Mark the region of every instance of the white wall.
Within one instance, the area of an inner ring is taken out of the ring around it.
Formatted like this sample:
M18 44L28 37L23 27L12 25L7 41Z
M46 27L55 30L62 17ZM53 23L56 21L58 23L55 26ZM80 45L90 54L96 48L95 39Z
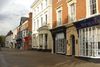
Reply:
M5 47L12 48L14 46L10 43L12 42L13 44L13 35L10 35L6 37L5 43Z
M32 5L33 18L32 19L32 35L35 34L36 34L36 38L37 38L36 40L35 38L36 42L38 38L38 33L37 30L44 25L46 25L45 22L45 16L47 13L47 24L49 24L49 27L52 28L52 0L48 0L47 1L47 6L45 1L47 0L45 0L38 0L39 1L35 3L33 7ZM41 16L43 18L43 22L41 24ZM37 46L38 46L38 42L35 44ZM43 9L41 5L41 3L43 5ZM40 22L37 22L37 18L38 20ZM33 46L34 46L34 44L35 43L31 42L33 43ZM32 42L33 41L34 39L32 39ZM31 37L33 38L35 36ZM42 8L42 9L41 10L41 8ZM35 22L35 23L34 24L34 22Z

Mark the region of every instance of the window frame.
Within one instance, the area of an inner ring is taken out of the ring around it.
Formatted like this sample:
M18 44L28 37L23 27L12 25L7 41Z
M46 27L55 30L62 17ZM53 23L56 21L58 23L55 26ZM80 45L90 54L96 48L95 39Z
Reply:
M90 10L91 12L90 7L90 0L86 0L86 17L94 16L95 15L99 14L98 5L98 0L96 0L96 13L95 14L91 14Z
M58 7L60 8L57 8L56 13L57 25L57 26L61 26L62 24L62 7ZM59 19L58 14L59 11L61 11L61 23L59 23Z
M76 0L72 0L70 1L69 1L67 5L68 7L68 20L69 22L73 22L76 21L76 5L77 1ZM73 21L71 21L71 17L70 19L71 15L70 11L71 13L70 8L73 3L75 6L75 16L73 17L75 17Z

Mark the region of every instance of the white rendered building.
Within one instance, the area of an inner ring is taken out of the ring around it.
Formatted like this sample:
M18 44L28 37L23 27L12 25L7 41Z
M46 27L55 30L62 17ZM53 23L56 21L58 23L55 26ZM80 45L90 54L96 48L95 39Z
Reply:
M31 8L32 8L33 15L32 22L32 36L33 34L32 41L32 48L35 49L40 49L47 50L45 49L50 50L51 50L52 46L52 37L49 29L53 28L52 27L52 0L37 0L32 4Z

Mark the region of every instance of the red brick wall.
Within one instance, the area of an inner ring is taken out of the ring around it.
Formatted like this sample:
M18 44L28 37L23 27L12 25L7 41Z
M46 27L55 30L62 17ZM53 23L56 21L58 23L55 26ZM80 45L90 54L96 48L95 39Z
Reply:
M55 28L57 24L57 20L56 13L57 7L61 5L62 7L62 19L63 17L62 21L64 25L65 24L68 22L68 11L67 0L61 0L61 2L56 2L59 0L53 0L53 6L52 4L53 9L52 7L53 11L52 9L53 13L52 12L53 16L53 20L52 18L53 22L52 24L54 29L54 26ZM79 20L85 18L86 18L86 0L75 0L77 1L76 4L76 19ZM98 4L99 12L100 14L100 0L98 0Z
M30 11L28 21L28 30L31 31L32 31L32 13Z
M68 22L68 11L67 4L67 0L61 0L59 3L58 0L53 0L52 8L53 6L52 10L53 18L52 17L53 23L52 22L53 28L56 27L57 23L57 18L56 13L57 7L61 6L62 8L62 24L64 24Z
M76 7L76 19L78 20L86 17L86 0L77 0Z
M100 14L100 0L98 0L98 4L99 12Z

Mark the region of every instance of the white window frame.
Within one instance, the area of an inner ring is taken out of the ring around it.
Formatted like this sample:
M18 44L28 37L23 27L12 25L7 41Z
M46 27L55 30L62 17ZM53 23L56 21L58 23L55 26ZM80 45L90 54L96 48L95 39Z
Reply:
M56 13L57 22L57 26L61 26L62 24L62 7L58 7L60 8L57 8ZM61 9L61 24L58 23L58 11L60 11Z
M70 1L69 1L67 5L68 7L68 14L69 18L68 16L69 19L68 20L69 22L74 22L72 21L71 21L70 16L71 18L70 8L71 6L69 5L75 4L75 17L74 21L76 21L76 5L77 1L76 0L72 0Z
M96 9L97 13L93 14L90 14L90 0L86 0L86 17L89 17L99 14L98 5L98 0L96 0L96 7L97 11Z
M98 28L98 26L88 27L87 28L84 28L79 30L79 42L81 45L80 45L80 56L84 56L84 57L91 57L92 58L92 57L100 57L100 54L97 53L100 52L100 49L98 49L98 42L100 42L98 38L98 35L100 35L100 29ZM86 42L88 43L88 50L87 50L88 55L86 55ZM83 50L83 47L84 46L83 43L85 43L85 50ZM83 36L85 35L85 40L83 40ZM82 31L84 29L85 34L83 35L83 31ZM85 54L82 52L85 51ZM94 31L93 28L95 28ZM87 32L86 29L87 29ZM91 29L89 30L89 29ZM86 39L88 39L86 40ZM91 31L90 30L91 30Z

